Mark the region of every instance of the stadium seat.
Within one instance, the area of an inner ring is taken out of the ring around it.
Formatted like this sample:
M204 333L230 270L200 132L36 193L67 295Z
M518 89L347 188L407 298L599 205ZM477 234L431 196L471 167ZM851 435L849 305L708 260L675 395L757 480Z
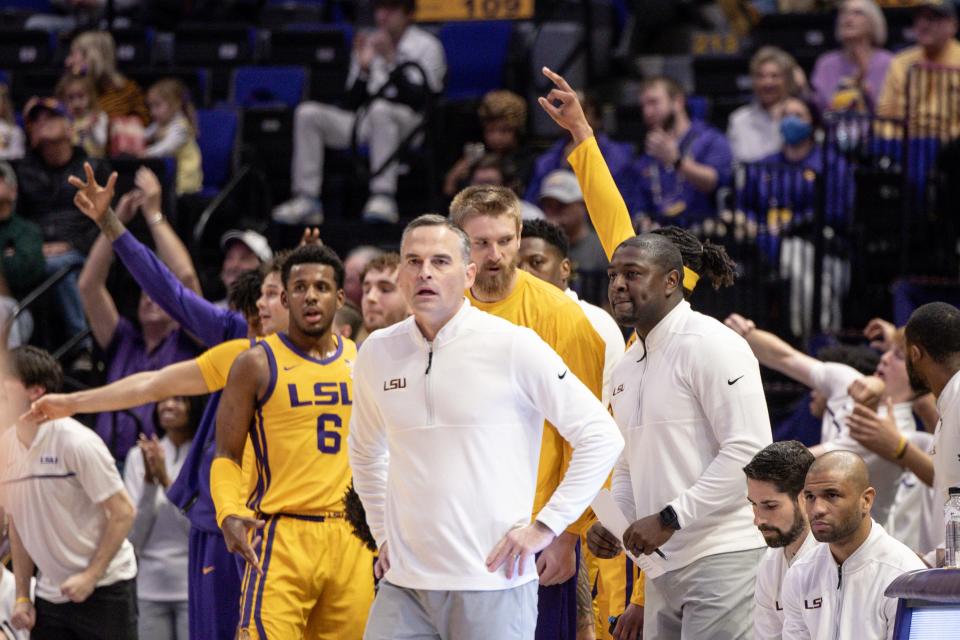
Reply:
M343 95L349 65L353 31L350 25L337 26L310 24L296 24L272 32L266 54L261 61L283 65L309 65L310 71L309 98L327 102L334 102Z
M56 10L50 0L5 0L2 3L2 9L13 9L31 13L56 13Z
M201 109L197 111L199 127L198 141L202 156L202 167L204 176L203 195L215 195L218 190L224 186L231 174L238 126L238 115L233 108L220 107L211 109Z
M512 22L502 21L468 21L447 23L440 29L439 36L447 57L448 73L444 97L450 100L474 99L493 89L500 88L503 84L504 67L513 27Z
M179 27L176 32L173 59L175 65L230 65L247 63L253 60L253 47L254 35L253 30L246 27L193 27Z
M55 37L45 31L16 29L0 29L0 64L7 68L31 68L44 67L51 62Z
M230 95L230 102L236 106L247 107L282 104L292 110L303 99L307 76L306 70L299 66L278 67L258 66L239 67L233 71Z
M584 44L586 33L582 24L571 22L546 22L540 29L533 44L530 54L529 74L531 90L526 97L531 101L535 101L537 96L544 95L552 88L552 84L542 74L542 67L546 66L563 75L572 87L584 87L587 83L587 62ZM547 113L538 107L532 110L531 134L538 136L555 136L561 131Z

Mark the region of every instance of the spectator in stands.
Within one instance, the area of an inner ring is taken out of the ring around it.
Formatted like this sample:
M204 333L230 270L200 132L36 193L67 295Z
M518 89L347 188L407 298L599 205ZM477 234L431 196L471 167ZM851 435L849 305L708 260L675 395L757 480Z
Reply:
M273 210L273 220L288 224L320 224L323 219L321 197L325 147L344 149L349 147L354 126L358 126L358 142L370 145L370 170L378 172L369 179L370 196L363 208L364 219L373 222L396 222L399 214L396 199L398 165L396 161L387 162L401 144L423 121L422 109L432 95L441 92L446 69L444 51L438 39L413 23L416 0L373 0L376 31L356 34L348 78L348 100L354 109L364 107L363 116L357 124L357 112L315 102L304 102L297 107L294 124L294 154L292 166L292 199ZM404 64L419 64L419 69Z
M898 599L884 596L884 591L893 580L906 572L925 568L924 563L907 547L890 536L870 515L876 493L867 466L859 456L849 451L833 451L814 461L807 474L802 495L813 536L822 544L796 562L786 574L781 593L781 603L785 611L782 638L791 640L802 638L893 638Z
M220 241L221 248L224 252L224 257L221 269L220 279L227 292L239 276L246 271L258 268L273 259L273 252L267 240L262 234L249 229L245 230L233 229L224 233ZM226 299L219 304L226 308Z
M60 308L67 333L70 337L86 330L87 324L77 289L78 267L82 265L96 236L96 226L75 208L73 201L74 191L66 185L68 176L81 174L88 158L85 152L72 144L72 131L63 106L53 98L32 98L23 110L30 149L18 168L18 213L25 219L38 224L43 235L43 251L46 261L46 276L50 275L65 267L75 267L53 290ZM93 170L101 182L106 182L110 167L103 161L90 159ZM89 340L81 346L89 351Z
M354 338L359 345L373 331L393 325L409 316L411 312L410 308L397 285L397 278L401 259L398 253L390 252L381 254L367 263L361 274L363 293L361 308L363 325L362 329Z
M924 63L955 68L960 67L960 44L956 39L958 24L956 6L952 0L929 0L918 3L914 17L914 28L917 44L900 52L893 58L879 98L877 114L884 117L903 118L907 110L907 97L909 93L915 102L910 105L911 112L927 127L933 127L932 119L944 117L944 111L949 108L951 132L956 136L956 127L960 120L960 112L953 97L957 90L956 79L948 89L943 82L931 81L917 84L908 92L908 77L911 67ZM923 134L928 135L933 132L928 130Z
M141 435L137 446L130 449L124 469L124 480L127 491L137 510L136 518L129 535L138 559L137 593L139 613L138 627L141 640L188 640L188 536L191 522L166 498L166 491L178 475L191 446L203 405L198 397L171 397L155 404L154 421L164 435L159 439L155 433L150 439Z
M8 326L18 301L43 280L45 266L42 248L42 235L39 228L16 214L17 188L16 174L7 162L0 161L0 252L0 331L7 331L6 340L0 339L0 343L12 348L24 344L29 340L33 325L29 312L24 312Z
M25 151L24 133L16 123L14 106L10 96L9 85L0 81L0 160L11 160L23 158Z
M569 242L569 254L574 272L580 272L589 277L596 277L600 272L604 272L609 264L597 234L590 224L583 196L576 177L572 171L564 169L555 171L548 175L543 182L538 202L546 219L562 228Z
M99 107L112 119L135 115L145 125L151 119L141 89L137 83L121 74L116 67L115 43L111 33L104 31L86 31L78 35L72 42L65 64L66 70L75 75L88 75L97 86Z
M197 141L197 117L195 108L190 99L189 91L182 81L174 78L165 78L152 85L147 93L147 103L153 123L145 130L146 147L144 157L162 157L171 156L176 159L176 195L195 193L202 188L203 179L200 150Z
M569 285L573 274L573 267L569 254L570 245L564 230L556 224L545 220L528 220L523 222L519 258L519 267L541 279L552 284L565 292L568 296L578 303L590 322L605 344L605 353L602 400L603 406L608 406L610 397L610 378L613 368L621 358L625 350L625 343L622 332L614 319L605 310L582 299L578 295Z
M521 214L522 220L541 219L545 216L539 207L524 199L521 193L523 185L517 176L517 169L511 158L492 153L488 153L480 158L471 166L466 186L477 186L482 185L507 187L520 197Z
M89 76L66 73L58 82L55 92L56 96L65 106L72 121L74 146L82 147L90 158L104 158L108 142L109 120L107 114L99 107L97 87Z
M135 518L135 510L108 450L88 428L71 418L49 420L42 415L38 421L17 420L15 427L7 430L0 441L0 483L4 488L4 501L10 517L10 532L17 600L12 621L14 628L30 630L33 640L46 640L81 637L96 640L133 640L137 637L136 558L126 537ZM16 416L27 410L32 402L45 394L59 392L64 377L60 365L49 353L31 346L22 346L10 352L10 367L4 369L5 396ZM31 599L29 584L36 568L39 574L35 597Z
M789 97L782 103L779 133L783 141L783 146L779 151L763 158L763 162L783 164L811 170L817 173L823 172L823 153L820 146L816 144L814 134L820 126L819 112L812 102L796 97ZM801 208L795 204L795 209ZM813 206L812 202L808 205Z
M359 245L348 252L344 261L345 276L344 281L344 290L346 299L351 301L360 307L363 294L362 281L361 277L367 265L370 261L384 253L381 249L368 245Z
M113 297L105 286L113 256L112 245L106 234L102 233L94 244L79 279L80 293L94 339L106 355L106 379L110 382L137 372L159 369L169 364L195 357L199 351L198 344L145 293L140 293L136 323L120 315ZM193 266L188 252L171 227L159 213L161 197L159 183L154 175L148 184L142 181L142 187L123 195L116 208L117 217L123 224L132 219L142 209L158 252L174 274L192 272ZM157 432L153 419L153 406L148 404L134 409L129 413L102 412L97 416L96 430L118 461L124 461L128 452L135 445L140 432L150 436ZM112 199L113 185L109 183L106 188L98 188L88 164L85 168L86 182L71 176L70 183L78 188L76 200L79 209L94 220L94 203ZM195 273L188 280L198 282Z
M867 405L885 416L891 407L900 433L907 436L917 430L912 410L914 395L907 378L904 360L891 352L881 362L876 371L881 375L864 376L857 370L843 364L822 362L794 349L773 334L756 328L753 322L733 313L726 321L727 325L744 337L761 364L783 374L815 391L814 400L823 408L821 442L810 450L817 456L842 449L852 451L861 456L869 468L876 494L872 512L879 522L886 522L901 477L901 468L868 450L852 438L846 419L854 409L854 402Z
M887 37L887 25L883 13L874 0L846 0L840 8L836 24L836 39L842 45L840 49L824 53L817 58L811 78L811 84L816 104L820 110L874 112L893 53L883 48Z
M447 173L444 181L443 192L447 197L452 197L467 185L467 179L472 165L486 154L494 154L512 160L520 181L524 182L530 168L530 159L524 151L521 144L527 118L527 106L523 98L513 92L505 90L493 90L484 95L478 109L478 116L483 130L483 143L466 143L462 156Z
M596 141L621 194L629 191L631 176L630 168L635 159L633 144L614 141L603 131L603 123L598 102L593 95L578 90L577 95L588 124L593 130ZM523 196L527 200L535 200L540 192L542 180L551 172L558 169L569 169L570 165L567 158L576 146L573 140L565 137L556 142L535 160L534 167Z
M686 94L678 83L668 77L658 76L646 80L641 87L640 96L647 133L644 153L634 165L635 182L632 197L626 198L643 223L672 224L683 227L717 215L716 197L717 189L730 185L733 159L730 146L721 132L703 122L691 122L685 107Z
M799 68L794 58L786 52L774 46L765 46L758 50L751 59L750 68L754 97L752 102L737 109L730 115L727 132L734 159L739 162L755 162L779 150L783 142L779 133L780 106L787 97L798 94L797 76Z

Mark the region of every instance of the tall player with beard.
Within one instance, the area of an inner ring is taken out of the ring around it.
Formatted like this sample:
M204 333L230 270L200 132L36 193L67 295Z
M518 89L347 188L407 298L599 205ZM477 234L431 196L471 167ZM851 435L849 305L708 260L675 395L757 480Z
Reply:
M520 203L516 195L506 187L474 186L461 191L453 200L450 209L451 220L466 232L471 242L471 258L478 268L474 286L466 293L470 303L482 310L534 331L557 352L575 375L600 399L602 390L605 344L577 303L554 286L518 269L521 225ZM541 586L538 596L537 638L556 640L574 639L576 632L576 598L579 537L590 523L586 513L538 556L537 565ZM540 457L534 513L542 509L558 486L572 454L571 447L548 422L545 426Z
M754 521L769 547L759 564L756 585L753 633L754 640L778 640L781 636L784 618L784 611L780 594L785 575L793 564L807 555L816 547L817 541L810 532L805 512L799 499L807 473L815 458L803 444L797 441L775 442L760 451L743 469L747 479L747 498L753 508Z
M247 560L240 606L239 638L360 639L373 595L372 554L351 532L344 518L343 496L351 480L346 445L352 406L352 364L357 354L354 345L331 332L335 312L343 303L344 268L336 254L326 247L305 246L293 251L282 266L283 302L289 310L289 332L269 336L239 356L231 368L217 416L217 455L211 469L211 493L227 546ZM248 498L242 482L240 463L248 433L252 439L258 472L256 489Z

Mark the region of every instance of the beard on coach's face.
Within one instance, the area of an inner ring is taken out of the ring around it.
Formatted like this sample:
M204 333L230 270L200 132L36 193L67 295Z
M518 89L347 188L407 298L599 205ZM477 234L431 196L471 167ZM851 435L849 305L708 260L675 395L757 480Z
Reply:
M780 548L785 547L795 542L798 538L806 529L806 520L798 505L794 504L794 519L789 530L785 531L776 527L768 525L761 525L758 528L763 535L766 543L770 548Z
M506 294L508 288L512 282L519 264L519 256L517 255L508 261L506 258L499 263L487 262L478 270L473 287L484 295L500 297ZM488 268L500 267L496 272L489 272Z
M930 390L929 386L925 380L913 364L911 358L907 355L905 362L909 383L912 389L915 393L920 395L928 393Z

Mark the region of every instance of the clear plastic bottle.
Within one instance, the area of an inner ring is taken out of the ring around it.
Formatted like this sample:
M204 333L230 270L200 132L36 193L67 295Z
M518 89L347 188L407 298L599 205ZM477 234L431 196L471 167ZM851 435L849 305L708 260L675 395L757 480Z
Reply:
M944 508L944 518L946 531L945 554L944 567L960 567L960 487L951 487L949 490L949 496Z

